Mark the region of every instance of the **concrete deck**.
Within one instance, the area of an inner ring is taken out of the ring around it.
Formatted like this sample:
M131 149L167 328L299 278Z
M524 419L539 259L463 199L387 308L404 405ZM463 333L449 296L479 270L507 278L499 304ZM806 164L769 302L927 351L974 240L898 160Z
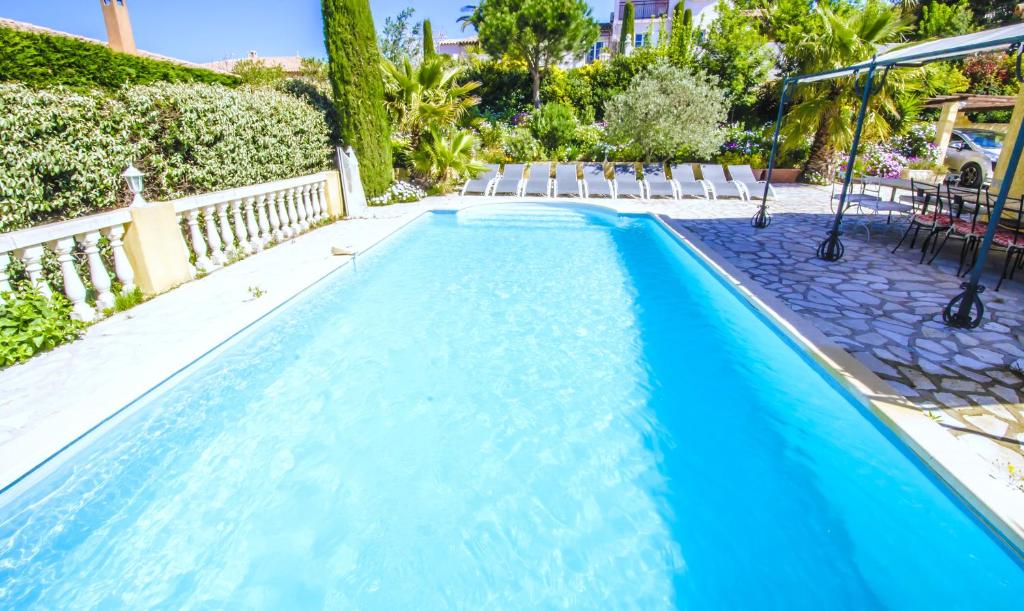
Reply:
M941 308L957 291L961 281L953 276L958 245L950 245L934 266L917 265L917 254L906 249L890 256L894 235L865 237L862 231L846 237L847 257L834 265L817 260L812 251L824 233L828 217L828 190L814 187L780 187L780 202L771 206L776 218L769 229L755 232L748 224L755 204L734 201L630 202L615 204L620 210L654 212L698 237L835 342L843 346L922 410L929 411L970 452L979 454L1008 487L1022 488L1021 478L1010 473L1007 464L1024 473L1024 406L1020 403L1024 379L1007 365L1024 354L1016 332L1024 318L1024 281L1008 282L1000 293L988 292L983 296L988 310L985 326L975 331L953 331L936 320ZM129 402L350 259L329 254L333 245L361 251L428 209L458 207L489 201L484 198L431 198L419 203L371 209L372 218L347 220L317 230L242 261L94 325L82 340L0 372L0 488L6 485ZM985 278L998 277L998 256ZM260 287L266 294L254 299L249 287Z

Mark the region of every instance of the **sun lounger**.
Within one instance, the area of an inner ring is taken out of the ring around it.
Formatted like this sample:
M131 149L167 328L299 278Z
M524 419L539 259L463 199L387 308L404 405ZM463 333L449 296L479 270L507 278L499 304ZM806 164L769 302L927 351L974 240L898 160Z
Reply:
M702 179L711 185L713 198L724 197L736 197L742 200L749 199L746 187L741 183L735 180L730 180L726 178L724 169L721 165L711 164L701 164Z
M643 168L644 177L643 182L649 199L660 196L674 199L678 199L677 189L673 181L668 178L663 164L646 164Z
M706 199L711 199L713 192L710 183L703 180L696 179L691 164L673 164L671 167L672 179L676 185L678 199L687 196L700 197Z
M560 197L564 196L571 197L583 197L584 195L582 184L578 177L578 168L576 163L559 163L556 168L554 183L554 197Z
M551 166L550 162L539 162L530 164L529 174L528 178L524 181L521 195L541 195L545 197L550 197L552 189Z
M492 190L492 195L511 195L518 196L521 191L525 166L522 164L506 164L503 172L496 182Z
M604 163L585 163L583 171L583 185L585 197L614 197L614 183L606 178Z
M748 198L758 198L763 197L767 182L757 180L750 165L728 165L729 173L733 180L742 183L747 190ZM768 195L773 199L777 199L776 193L772 185L768 185Z
M465 184L460 195L474 194L485 195L490 195L491 190L499 175L499 166L496 164L487 164L486 169L475 178L469 179Z
M616 164L614 167L614 198L629 197L644 199L646 194L643 183L637 177L635 164L630 163L628 164Z

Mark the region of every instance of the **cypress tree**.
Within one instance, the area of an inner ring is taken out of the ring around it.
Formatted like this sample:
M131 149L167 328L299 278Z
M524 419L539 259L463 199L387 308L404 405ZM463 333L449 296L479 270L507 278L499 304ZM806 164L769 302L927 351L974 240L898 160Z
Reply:
M619 52L625 54L631 49L634 43L635 29L635 11L633 3L630 1L625 4L624 11L620 33L620 39Z
M422 30L423 28L423 58L426 60L436 55L436 52L433 39L431 21L428 19L423 22Z
M329 73L339 125L339 135L343 144L352 146L356 152L365 193L370 197L380 195L388 189L394 178L389 124L385 108L383 79L380 67L382 62L368 0L322 0L325 43L329 59Z
M682 68L692 63L695 38L695 33L692 20L692 11L684 7L684 3L680 2L674 9L672 29L670 36L669 59L672 64Z

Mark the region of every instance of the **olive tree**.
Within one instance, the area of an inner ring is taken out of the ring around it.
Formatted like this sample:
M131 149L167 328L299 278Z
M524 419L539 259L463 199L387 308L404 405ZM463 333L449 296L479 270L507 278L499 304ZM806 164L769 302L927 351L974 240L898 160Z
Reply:
M675 67L665 62L658 62L647 71L637 75L626 90L610 99L606 105L607 136L610 142L628 147L647 161L671 159L682 154L708 158L718 151L726 136L723 124L727 119L728 106L724 92L706 76Z
M482 0L477 6L470 21L477 30L482 48L494 58L503 57L523 61L529 70L532 86L532 101L536 109L540 107L541 82L549 67L557 64L568 55L582 55L597 39L600 31L585 0Z

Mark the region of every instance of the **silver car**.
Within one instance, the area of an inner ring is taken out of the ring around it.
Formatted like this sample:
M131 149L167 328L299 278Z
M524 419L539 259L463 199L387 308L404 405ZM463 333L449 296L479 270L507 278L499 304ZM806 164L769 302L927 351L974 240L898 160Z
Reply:
M1005 134L985 129L963 128L953 130L944 162L951 170L960 174L960 182L962 186L973 188L985 183L991 182L995 165L998 160Z

